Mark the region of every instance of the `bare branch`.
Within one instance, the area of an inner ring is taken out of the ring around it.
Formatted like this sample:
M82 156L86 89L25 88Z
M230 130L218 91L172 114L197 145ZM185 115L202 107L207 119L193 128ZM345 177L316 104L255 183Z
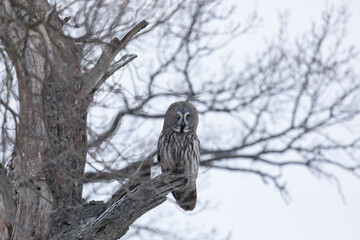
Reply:
M89 149L90 148L99 146L101 143L115 133L119 125L124 114L123 112L119 112L115 118L109 129L105 132L99 136L98 136L96 140L94 140L88 144Z
M88 172L84 174L84 183L99 182L107 181L120 180L125 180L135 176L135 180L139 175L146 175L150 171L150 167L153 165L152 160L156 153L152 152L147 158L142 161L138 161L130 163L124 168L117 170L113 170L109 172L102 171L96 172Z
M120 62L113 64L115 65L110 66L111 63L119 52L119 51L123 49L133 37L137 33L148 25L147 21L143 20L133 28L120 40L118 38L114 38L105 49L95 66L84 76L84 85L82 90L85 96L92 92L96 91L99 86L110 76L117 70L124 66L136 57L136 55L125 55Z
M177 176L163 174L155 178L147 181L141 184L130 184L125 186L124 188L123 194L118 194L116 200L98 217L94 219L90 219L80 230L75 230L67 235L66 238L87 239L117 239L124 235L128 230L130 225L137 219L145 213L164 202L168 193L178 187L184 184L184 180Z

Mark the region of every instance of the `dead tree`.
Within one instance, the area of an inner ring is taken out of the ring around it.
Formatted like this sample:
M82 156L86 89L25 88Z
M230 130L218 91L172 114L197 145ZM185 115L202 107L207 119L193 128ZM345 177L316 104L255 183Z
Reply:
M18 83L19 108L16 136L12 158L9 164L9 175L12 183L1 168L1 210L1 239L29 239L116 239L125 234L130 224L147 211L165 201L165 195L171 190L182 183L181 179L165 181L163 176L140 184L133 182L126 192L120 190L111 200L111 204L84 203L82 199L83 177L88 146L86 132L87 110L97 89L109 76L135 58L134 54L124 55L119 61L113 62L115 57L137 33L148 25L147 21L142 21L131 29L122 39L114 38L104 50L97 62L89 71L81 72L82 51L75 41L64 35L62 29L65 22L60 18L54 8L45 1L3 1L1 5L1 39L6 52L15 69Z
M354 136L346 141L340 141L326 131L331 127L343 126L357 118L360 108L352 104L358 99L360 83L351 66L358 53L352 48L343 48L342 34L346 21L346 12L324 12L322 26L314 28L293 45L288 44L282 30L279 35L260 55L246 62L235 71L225 64L224 71L218 79L196 73L200 64L223 48L229 41L253 29L257 21L256 15L251 15L247 23L216 29L214 22L228 19L233 10L221 15L217 10L222 1L178 1L168 5L157 2L138 4L128 1L122 3L99 1L76 1L58 5L47 1L3 0L0 4L0 24L1 56L3 65L1 107L2 115L2 139L3 163L8 162L7 171L0 164L0 239L117 239L123 236L133 222L143 214L165 201L167 193L184 183L181 178L164 174L150 180L149 172L155 153L156 134L147 138L147 143L129 138L125 133L135 134L136 129L126 128L126 122L137 120L156 121L163 118L163 113L152 108L158 100L179 97L194 101L204 118L209 114L221 114L235 121L236 137L226 136L233 140L214 143L209 135L202 143L202 166L254 174L273 183L281 192L286 190L279 171L289 166L300 166L332 178L324 166L337 166L358 177L359 163L355 160L359 147L359 136ZM129 95L124 82L104 84L116 72L138 57L125 49L129 42L142 36L143 42L137 42L136 48L144 50L145 44L157 50L156 64L151 61L146 67L134 66L131 75L139 84L135 93ZM109 93L122 104L113 120L99 131L86 119L93 106L112 105L97 99L95 94ZM112 180L126 181L107 202L86 202L83 198L83 183ZM172 74L180 77L169 84L161 84L164 77ZM329 155L333 151L346 155L346 159L335 159ZM86 163L95 169L100 163L102 170L85 172ZM123 145L114 144L115 135L122 135ZM143 16L156 20L149 27ZM337 88L336 94L323 98ZM107 155L109 151L116 152L115 157ZM129 140L136 142L133 148ZM122 49L123 55L116 58ZM324 48L331 49L324 54ZM179 89L177 82L183 83ZM113 163L120 162L122 167Z

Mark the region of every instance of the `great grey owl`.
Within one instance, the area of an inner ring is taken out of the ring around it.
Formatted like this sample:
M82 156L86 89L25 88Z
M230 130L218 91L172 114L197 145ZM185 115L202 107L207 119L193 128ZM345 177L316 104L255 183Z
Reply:
M196 133L198 122L198 114L195 106L187 102L180 101L170 105L166 112L162 131L158 141L158 150L157 154L160 165L163 172L168 172L176 174L180 174L185 177L186 181L183 187L172 192L173 195L180 207L187 211L195 209L197 198L196 181L198 173L198 168L200 156L200 143Z

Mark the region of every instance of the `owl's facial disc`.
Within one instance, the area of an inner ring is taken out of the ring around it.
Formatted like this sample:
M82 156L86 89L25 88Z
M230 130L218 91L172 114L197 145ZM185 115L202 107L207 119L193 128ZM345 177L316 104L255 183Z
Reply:
M181 111L177 111L176 114L176 127L173 127L174 131L179 132L185 132L185 133L189 131L189 124L188 120L190 115L189 116L189 112L186 112L184 115Z
M183 130L184 132L188 132L189 130L189 123L188 121L190 117L190 113L188 112L187 111L184 115L182 123L183 127L184 125Z
M183 116L182 112L178 111L176 113L176 127L171 127L175 130L174 131L178 132L182 132L181 128L182 126L182 122Z

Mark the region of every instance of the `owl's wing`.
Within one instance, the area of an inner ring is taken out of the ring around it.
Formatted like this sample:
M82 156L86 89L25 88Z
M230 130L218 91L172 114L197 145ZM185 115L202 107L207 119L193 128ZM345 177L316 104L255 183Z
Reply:
M171 146L169 142L166 139L164 135L165 134L161 134L159 138L158 143L157 158L159 163L161 167L162 172L170 171L174 169L175 163L175 162L171 153Z
M186 164L185 165L185 172L187 181L184 187L179 190L173 191L172 193L178 204L182 208L187 211L191 211L195 208L197 200L197 194L196 181L198 173L198 169L200 158L200 142L197 137L192 140L191 146L187 150L188 159L184 159Z
M200 160L200 142L196 135L196 137L193 141L193 150L191 164L193 165L191 169L192 169L191 175L194 177L195 180L195 182L198 174L198 168Z

